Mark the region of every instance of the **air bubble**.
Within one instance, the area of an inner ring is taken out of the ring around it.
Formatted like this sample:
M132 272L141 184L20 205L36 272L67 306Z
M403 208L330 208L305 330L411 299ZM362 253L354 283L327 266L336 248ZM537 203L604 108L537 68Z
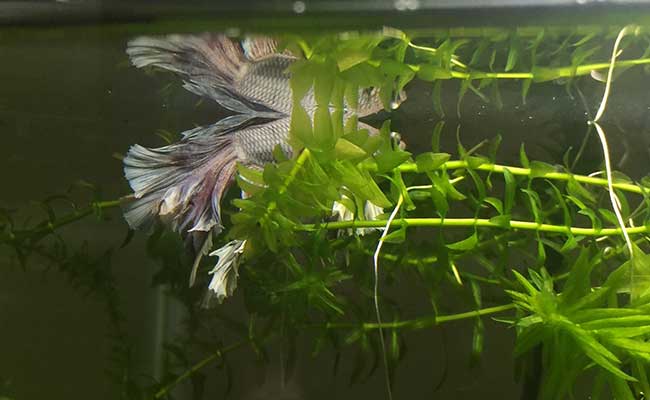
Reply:
M302 1L295 1L293 4L293 11L298 14L301 14L305 12L306 10L306 4Z
M399 11L414 11L418 9L420 4L419 5L419 0L396 0L394 3L394 8Z

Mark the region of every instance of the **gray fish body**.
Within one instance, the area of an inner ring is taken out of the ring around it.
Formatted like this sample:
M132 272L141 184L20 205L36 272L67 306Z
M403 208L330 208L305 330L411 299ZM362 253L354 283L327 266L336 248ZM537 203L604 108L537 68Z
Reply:
M247 39L240 45L224 36L217 34L205 34L200 36L188 35L171 35L165 38L140 37L130 42L127 51L133 64L138 67L153 66L174 72L182 76L186 81L186 88L199 95L209 97L235 112L255 114L261 112L254 109L257 105L286 116L290 115L293 106L289 67L300 58L286 52L276 53L277 45L273 39L265 37ZM370 115L384 109L376 89L360 89L357 109L347 111L361 117ZM302 99L301 104L311 115L317 106L312 89ZM238 106L232 106L235 101L241 102Z
M128 43L127 53L136 67L152 66L174 72L184 79L184 87L197 95L207 97L237 113L207 127L200 127L184 132L182 140L172 145L152 149L137 145L131 147L124 160L125 175L134 191L134 201L127 205L124 216L132 228L148 227L158 218L180 233L221 229L220 201L236 173L237 162L258 167L273 161L273 151L278 144L288 156L292 154L288 141L292 103L289 68L298 58L290 53L276 53L277 45L273 39L262 37L247 40L240 44L221 35L207 34L202 36L174 35L163 38L140 37ZM383 109L375 89L366 89L359 92L358 110L346 110L346 115L366 116ZM312 90L300 102L310 115L317 108ZM273 121L255 125L249 124L257 118L265 118ZM360 125L373 133L377 130L366 125Z

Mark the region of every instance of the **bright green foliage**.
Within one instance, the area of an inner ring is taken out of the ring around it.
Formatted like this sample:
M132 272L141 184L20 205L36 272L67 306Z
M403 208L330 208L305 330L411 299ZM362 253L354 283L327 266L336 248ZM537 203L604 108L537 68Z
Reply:
M518 165L499 165L499 135L469 148L458 137L456 149L441 149L441 137L455 132L439 120L431 135L431 150L415 156L402 149L391 134L389 120L375 133L359 128L360 89L377 88L384 107L390 110L407 84L416 78L432 86L432 109L443 119L442 88L456 88L459 115L464 96L475 96L499 108L502 103L498 83L504 79L521 80L522 100L542 82L563 83L570 92L578 78L607 68L610 33L599 28L567 34L551 29L492 29L406 33L387 28L381 33L283 37L285 46L305 56L290 68L294 103L290 130L291 158L276 148L275 162L260 169L239 166L237 184L249 197L223 204L227 233L217 240L242 239L246 244L236 295L243 296L246 314L236 319L219 309L199 312L200 289L187 289L187 275L192 262L177 237L159 230L149 239L148 252L162 266L155 283L165 284L189 308L189 335L165 347L167 373L160 382L139 382L131 370L128 345L118 346L126 399L170 398L174 386L188 380L199 399L206 381L201 368L214 362L222 369L229 386L233 375L226 354L239 348L250 349L260 361L268 361L267 344L276 340L284 351L285 370L290 371L304 335L313 340L312 355L327 351L334 355L333 372L337 371L341 359L351 363L351 382L362 382L377 370L385 353L390 379L399 382L398 364L405 358L408 330L434 329L440 323L470 319L472 362L476 363L490 341L485 340L484 316L518 309L505 320L517 329L514 353L526 364L533 353L541 351L541 399L577 398L573 391L577 379L593 382L593 397L633 399L641 392L650 393L650 261L648 240L650 229L650 177L635 183L620 173L613 174L616 192L635 247L630 259L606 192L607 182L600 177L576 175L569 167L576 163L566 154L563 167L529 159L522 143ZM77 285L106 291L114 321L119 321L110 285L98 285L92 278L109 280L106 265L83 254L71 254L55 239L50 249L42 241L59 227L120 204L96 200L91 205L60 216L47 200L41 204L47 218L37 225L19 228L9 210L0 209L0 243L13 249L23 265L32 253L49 255ZM379 301L386 347L381 349L374 307L372 256L388 217L399 204L379 257ZM402 284L431 311L423 315L409 315L389 287ZM619 62L624 67L649 64L646 32L625 41L635 56ZM350 219L341 221L331 214L335 203L346 207ZM313 90L317 110L305 110L300 101ZM213 339L215 330L238 337L229 345ZM368 216L363 213L368 204L383 208ZM198 275L205 278L208 265L205 259Z
M542 399L564 398L570 394L578 375L593 368L601 368L610 375L607 379L611 382L626 381L637 383L639 379L624 372L635 363L648 364L650 360L650 347L647 341L650 330L650 309L639 307L639 303L631 302L620 307L616 307L616 293L622 291L629 280L622 277L630 273L632 263L647 265L647 257L639 249L633 261L627 262L614 271L602 286L592 288L592 271L604 262L600 256L590 256L591 250L582 248L559 294L555 289L556 284L551 276L543 268L540 273L530 269L529 280L517 272L512 271L524 291L508 291L517 306L530 315L517 319L518 336L514 354L523 355L537 345L542 346L545 373L542 388ZM625 383L613 385L613 393L620 389Z

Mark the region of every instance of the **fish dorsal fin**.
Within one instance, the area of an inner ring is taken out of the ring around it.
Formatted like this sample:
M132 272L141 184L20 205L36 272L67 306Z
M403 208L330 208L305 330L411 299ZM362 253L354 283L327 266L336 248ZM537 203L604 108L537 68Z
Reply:
M249 60L254 62L265 58L271 55L282 54L284 53L278 53L278 42L273 38L265 36L251 36L253 37L248 37L241 41L241 45L244 51L245 57ZM285 51L284 55L291 55L291 53Z

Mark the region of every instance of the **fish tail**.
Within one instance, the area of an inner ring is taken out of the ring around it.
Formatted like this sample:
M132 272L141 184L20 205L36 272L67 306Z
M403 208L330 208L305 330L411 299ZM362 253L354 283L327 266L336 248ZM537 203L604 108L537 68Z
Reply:
M133 65L139 68L148 67L156 67L179 74L185 79L184 88L197 95L213 99L224 107L239 113L258 114L265 118L278 118L277 113L255 104L240 96L235 88L235 83L245 71L250 59L245 48L240 43L220 34L206 34L202 35L169 35L165 37L139 37L129 42L126 51ZM257 56L275 49L273 40L253 40L247 45L252 55Z
M124 160L124 174L134 192L133 200L124 206L124 215L130 227L149 229L159 219L167 221L174 230L182 233L221 230L220 202L229 186L233 182L237 166L237 150L233 135L224 134L222 127L216 130L214 126L196 128L184 133L184 137L179 143L159 148L148 148L138 145L131 146Z
M226 87L231 86L246 60L243 50L238 43L220 34L205 34L203 35L169 35L161 38L151 37L139 37L129 42L126 51L130 58L133 65L139 68L152 66L178 73L194 81L208 80L215 84Z

